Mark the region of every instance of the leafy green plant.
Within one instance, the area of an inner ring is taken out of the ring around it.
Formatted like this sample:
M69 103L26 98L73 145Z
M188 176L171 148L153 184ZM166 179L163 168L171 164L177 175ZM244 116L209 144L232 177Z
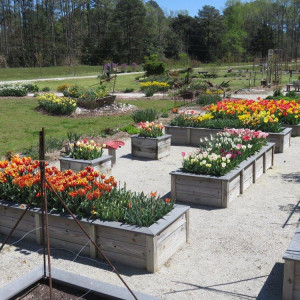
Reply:
M119 127L119 131L126 132L131 135L138 134L140 131L141 130L133 125L129 124L129 125L124 126L120 128Z
M23 97L27 95L28 91L28 89L22 85L20 84L2 84L4 85L0 85L0 96L6 96L19 97Z
M63 91L62 91L64 96L67 97L75 98L79 98L81 94L81 90L79 86L77 85L71 85L69 88Z
M50 91L50 88L48 87L44 87L43 89L42 87L42 92L46 92Z
M169 116L168 112L166 111L165 111L161 113L161 118L168 118Z
M132 88L127 88L122 92L126 93L130 93L134 91L134 89Z
M29 93L30 92L37 92L39 91L39 87L35 84L31 83L22 83L21 85L27 89Z
M143 110L139 110L132 112L131 116L135 123L144 122L148 121L151 122L158 118L158 114L156 110L154 109L147 109Z
M199 104L204 105L208 105L213 103L217 103L217 102L222 100L222 99L219 95L207 94L200 94L196 100L196 103Z

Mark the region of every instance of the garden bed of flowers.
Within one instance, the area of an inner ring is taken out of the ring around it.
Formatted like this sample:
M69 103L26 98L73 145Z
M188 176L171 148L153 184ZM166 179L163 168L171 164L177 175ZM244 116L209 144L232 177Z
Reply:
M171 122L171 126L191 127L202 128L214 128L218 129L226 127L230 127L241 128L246 127L251 129L277 133L282 131L284 125L295 125L299 123L300 115L300 102L280 100L281 101L269 100L233 100L227 99L205 107L206 115L183 114L176 116Z
M13 97L22 97L26 96L28 92L35 92L39 90L38 86L34 84L28 83L19 83L17 84L4 84L0 85L0 96Z
M49 182L57 193L63 198L70 209L79 216L87 218L92 218L99 219L103 221L115 221L140 226L149 226L161 218L173 209L174 202L167 198L163 200L154 193L147 195L140 193L136 193L126 190L126 188L118 188L116 182L113 177L108 177L93 170L93 168L88 167L83 171L76 173L70 170L62 172L54 167L50 168L46 167L46 177ZM20 204L27 204L34 197L33 205L39 207L41 202L40 192L40 173L38 172L39 162L33 160L29 157L24 157L14 156L11 161L0 161L0 198ZM48 202L51 212L64 212L63 206L52 191L48 188L47 195Z
M267 139L268 134L260 131L256 131L248 129L224 129L224 131L217 133L216 136L206 140L205 146L201 146L193 153L187 155L183 152L183 165L181 171L187 173L199 174L216 176L220 176L224 175L236 167L240 163L260 150L264 146L267 144Z

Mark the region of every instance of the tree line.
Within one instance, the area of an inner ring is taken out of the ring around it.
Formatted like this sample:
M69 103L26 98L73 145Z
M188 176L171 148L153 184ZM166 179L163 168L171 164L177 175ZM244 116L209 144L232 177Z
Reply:
M283 49L284 58L289 59L298 58L300 38L300 0L257 0L249 2L242 2L238 0L227 0L225 9L221 12L214 7L206 5L199 9L197 16L191 18L185 10L174 13L165 13L154 0L147 1L137 0L60 0L1 0L0 9L0 57L11 67L42 66L53 66L78 63L93 65L103 64L106 60L121 63L143 62L145 56L155 53L166 58L178 58L181 53L186 53L190 57L204 62L225 61L244 61L251 60L255 57L263 57L267 55L268 49Z

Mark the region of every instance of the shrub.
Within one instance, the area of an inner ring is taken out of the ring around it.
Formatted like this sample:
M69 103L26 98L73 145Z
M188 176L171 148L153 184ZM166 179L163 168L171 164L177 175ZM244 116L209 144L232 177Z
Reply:
M154 194L146 195L143 193L134 193L123 188L117 188L117 183L113 177L108 177L95 171L90 166L80 172L76 173L70 170L63 172L54 167L50 168L46 167L46 176L52 187L65 201L70 210L81 217L89 219L99 219L103 221L115 221L138 226L150 226L172 210L175 203L168 198L164 200ZM12 201L19 204L28 203L34 198L33 205L39 206L41 202L40 189L40 175L38 171L39 162L33 160L29 157L20 158L16 156L12 158L12 162L0 161L0 195L1 199ZM47 185L47 197L50 211L64 212L64 208L53 191Z
M144 122L148 121L151 122L158 118L158 114L156 110L154 109L147 109L143 110L139 110L132 112L131 116L135 123Z
M4 96L21 97L26 96L28 92L27 88L20 84L2 84L4 85L0 85L0 96Z
M222 100L222 98L218 95L202 94L201 93L197 99L196 98L196 103L199 104L204 105L208 105L214 103L214 104L217 103L217 102Z
M81 94L81 90L80 90L79 86L75 85L73 85L68 88L68 89L63 91L63 95L66 97L77 98L79 98Z
M64 84L62 84L57 87L57 91L60 92L64 92L64 91L69 89L70 88L70 84L66 83Z
M59 97L54 94L50 93L46 94L45 94L38 97L38 101L40 105L41 108L50 113L60 115L69 115L75 111L76 109L76 102L73 100L69 98L63 97Z
M22 83L21 85L27 89L29 93L30 92L37 92L39 91L39 87L35 84L31 83Z
M45 87L41 90L44 92L49 92L50 90L50 88L49 87Z
M163 62L159 61L158 56L153 54L154 55L150 55L150 57L146 57L145 59L144 70L145 71L147 76L164 74L166 69L166 65Z
M126 93L130 93L134 91L134 89L132 88L127 88L122 92Z

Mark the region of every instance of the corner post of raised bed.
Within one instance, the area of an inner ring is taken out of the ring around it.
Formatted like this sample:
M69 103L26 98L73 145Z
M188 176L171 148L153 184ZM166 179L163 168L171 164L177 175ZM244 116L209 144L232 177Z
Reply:
M266 151L263 155L263 173L266 173Z
M221 206L222 208L226 208L228 207L229 197L229 181L227 180L222 180L222 191Z
M147 271L149 272L154 273L158 270L158 266L157 247L157 236L147 235L146 238L146 261Z
M255 183L256 181L256 158L253 162L253 166L252 164L253 168L253 172L252 170L253 174L253 181L251 182Z
M274 166L274 161L275 147L275 143L272 148L272 153L271 166Z
M240 173L240 194L243 194L244 192L244 169L242 169Z
M284 267L284 271L283 288L282 299L285 300L293 300L294 298L294 290L295 266L295 262L290 260L285 260Z
M176 200L176 176L177 175L173 174L171 176L171 198L172 200Z
M191 128L187 128L186 131L187 129L186 136L186 144L189 145L191 144Z
M36 213L35 214L35 219L36 235L36 242L40 245L42 245L43 241L43 227L42 229L43 223L42 218L42 214Z
M93 241L94 240L96 243L97 231L96 227L95 225L90 223L89 226L89 233ZM93 243L92 242L92 241L89 242L90 252L90 257L94 259L97 257L97 250Z

